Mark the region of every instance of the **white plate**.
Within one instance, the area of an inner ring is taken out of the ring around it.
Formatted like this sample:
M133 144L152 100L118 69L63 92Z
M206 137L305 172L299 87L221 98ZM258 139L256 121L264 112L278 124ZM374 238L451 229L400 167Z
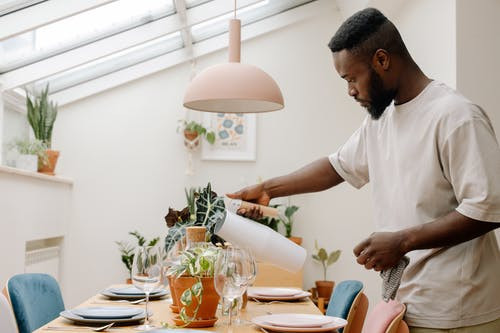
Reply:
M294 296L303 292L302 290L293 289L289 288L283 288L263 287L254 287L250 288L251 294L255 294L261 296L279 297Z
M138 295L145 296L145 295L144 291L139 289L135 287L127 287L125 288L113 288L107 289L111 292L117 295ZM151 290L150 295L152 295L158 293L162 291L162 289L156 289L152 291Z
M106 289L101 292L101 294L111 299L137 300L140 299L145 298L145 294L132 294L126 295L128 294L119 295L110 291L110 289ZM160 298L169 294L168 290L163 289L158 292L153 294L150 294L149 299L152 300Z
M196 330L192 329L180 329L176 328L174 329L157 329L146 331L149 333L206 333L207 331Z
M302 328L306 328L321 327L325 325L330 324L335 321L335 318L328 316L321 315L303 314L274 314L276 315L271 315L264 321L268 324L275 326L287 327Z
M111 322L118 323L133 323L141 321L145 318L145 311L143 311L139 314L135 316L129 318L113 319L89 319L81 317L68 310L60 312L60 316L76 323L87 324L106 324ZM152 316L152 312L149 310L149 316Z
M89 319L115 319L130 318L140 314L144 311L142 309L129 307L85 307L71 310L72 313L84 318Z
M319 317L327 317L320 315L298 314L288 313L286 314L279 314L260 316L252 318L252 322L258 326L262 327L269 330L281 332L326 332L331 331L338 328L344 327L347 323L347 321L341 318L333 317L329 317L330 322L325 324L321 326L313 327L299 327L279 326L271 324L271 322L276 322L276 317L280 323L283 318L287 317L290 323L293 319L297 324L298 320L293 318L298 318L302 316L307 316L318 317L317 320L320 320ZM301 324L304 325L305 321Z
M302 299L302 298L311 296L311 293L306 291L300 291L300 293L292 296L264 296L252 293L249 289L247 294L249 299L255 299L265 301L290 301Z

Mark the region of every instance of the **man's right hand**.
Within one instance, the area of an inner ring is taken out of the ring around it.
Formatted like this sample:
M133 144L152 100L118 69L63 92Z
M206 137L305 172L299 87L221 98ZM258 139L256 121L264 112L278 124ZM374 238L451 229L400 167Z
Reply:
M270 195L266 192L264 187L264 183L261 183L246 187L234 193L225 194L226 196L232 199L239 199L250 202L256 203L261 205L268 206L271 199ZM261 209L257 207L246 210L246 209L240 208L237 213L248 218L254 219L254 220L262 218L263 214Z

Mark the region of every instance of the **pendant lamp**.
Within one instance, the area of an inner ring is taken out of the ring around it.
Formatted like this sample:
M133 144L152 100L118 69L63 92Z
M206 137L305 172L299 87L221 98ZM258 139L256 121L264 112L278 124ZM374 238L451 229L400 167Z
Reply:
M282 109L284 105L283 97L279 87L272 77L256 66L240 63L241 35L241 21L237 19L231 19L229 29L229 62L212 66L199 73L190 83L185 94L183 105L187 108L200 111L224 113L253 113L274 111Z

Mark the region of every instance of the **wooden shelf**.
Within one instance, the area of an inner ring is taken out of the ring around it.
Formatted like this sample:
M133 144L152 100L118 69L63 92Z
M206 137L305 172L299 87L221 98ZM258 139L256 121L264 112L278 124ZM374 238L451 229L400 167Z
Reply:
M26 170L11 167L0 165L0 173L5 173L23 177L29 177L43 180L47 181L63 183L73 185L73 180L69 178L59 176L55 176L47 175L41 173L28 171Z

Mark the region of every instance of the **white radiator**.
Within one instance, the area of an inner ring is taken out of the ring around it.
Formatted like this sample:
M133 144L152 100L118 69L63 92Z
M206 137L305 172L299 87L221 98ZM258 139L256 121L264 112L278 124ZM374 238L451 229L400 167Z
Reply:
M59 280L59 273L60 251L60 246L53 246L34 250L26 251L25 258L25 273L45 273L50 275Z

